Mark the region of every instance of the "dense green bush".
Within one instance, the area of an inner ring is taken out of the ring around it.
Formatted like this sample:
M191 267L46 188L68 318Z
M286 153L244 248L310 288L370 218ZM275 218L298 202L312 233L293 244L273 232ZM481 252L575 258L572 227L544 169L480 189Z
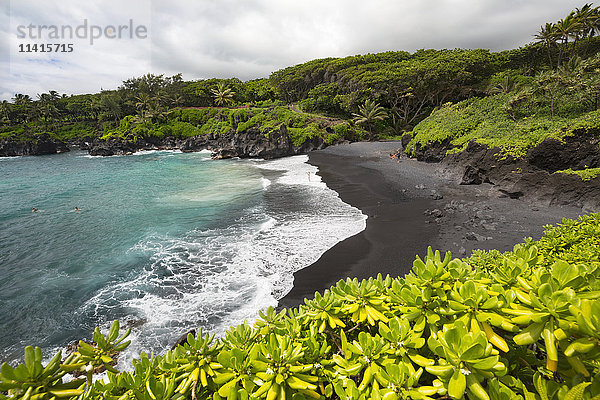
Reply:
M187 138L195 136L201 134L200 130L195 126L188 122L178 121L174 121L172 122L161 126L157 129L161 132L161 136L166 137L170 136L180 138Z
M133 371L116 373L113 366L115 355L127 345L126 334L118 339L118 323L113 325L105 338L96 330L93 344L80 343L77 351L61 362L60 352L45 366L41 364L42 355L39 349L25 348L25 363L14 368L4 363L0 370L0 399L47 400L65 398L115 400L212 399L265 399L269 400L338 398L363 400L432 399L438 398L563 400L600 398L600 214L592 214L548 228L540 241L528 239L510 252L477 252L470 258L461 260L429 250L426 259L417 258L410 273L402 278L344 279L298 308L277 312L269 307L252 326L245 323L229 329L223 338L206 335L188 336L188 343L162 356L142 354L133 364ZM79 370L86 378L63 383L64 374ZM91 383L91 374L108 369L108 379Z
M473 140L491 147L501 148L500 157L512 156L516 158L521 158L526 154L527 150L537 145L547 138L553 138L560 139L577 131L583 131L593 136L600 134L600 110L565 116L557 116L551 117L537 108L529 108L530 112L526 115L519 119L513 119L507 110L510 102L514 95L508 94L498 94L480 99L475 98L454 104L448 104L434 112L427 118L418 124L413 131L413 138L406 148L408 154L414 155L416 150L436 142L447 142L453 147L449 152L459 152L465 149L469 142Z

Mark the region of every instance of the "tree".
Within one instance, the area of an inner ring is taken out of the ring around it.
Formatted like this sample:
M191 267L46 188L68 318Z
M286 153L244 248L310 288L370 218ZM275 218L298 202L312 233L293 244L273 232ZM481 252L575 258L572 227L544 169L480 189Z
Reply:
M592 4L588 3L581 8L576 8L574 15L576 19L580 22L581 26L581 36L588 39L594 36L597 31L600 30L600 17L598 8L592 8Z
M546 23L545 25L540 27L540 31L534 36L540 43L544 43L546 46L550 65L550 69L553 69L552 54L551 56L552 47L556 45L558 38L558 34L555 25L551 23Z
M223 82L219 82L216 89L211 89L212 94L216 105L219 106L225 106L233 104L233 97L235 94L235 92L226 86Z
M575 49L576 43L581 33L582 25L578 19L573 12L566 17L558 21L555 25L556 34L560 38L561 42L561 46L558 59L557 66L560 66L562 57L567 53L569 39L574 38L573 48L573 52Z
M59 98L57 92L53 91L54 92L38 94L37 108L40 114L43 118L46 129L48 129L48 125L51 120L54 124L54 121L58 113L58 110L55 104L57 99Z
M142 93L137 96L136 97L136 101L137 100L135 105L138 110L146 110L150 107L151 99L150 95L147 93Z
M105 115L114 120L117 125L122 116L121 102L121 98L119 92L113 91L104 91L101 96L98 105Z
M507 74L502 80L489 88L488 92L491 94L505 93L509 93L520 88L516 81L514 77Z
M10 123L10 118L9 114L10 110L10 104L7 100L3 100L0 104L0 112L2 116L2 119L7 122Z
M374 140L373 126L376 121L383 120L387 118L387 114L384 108L377 103L369 99L361 106L359 106L359 112L353 114L355 123L361 125L365 125L369 134L369 140Z
M21 105L28 104L32 102L32 100L29 95L21 94L15 94L15 95L12 99L14 104L17 105Z

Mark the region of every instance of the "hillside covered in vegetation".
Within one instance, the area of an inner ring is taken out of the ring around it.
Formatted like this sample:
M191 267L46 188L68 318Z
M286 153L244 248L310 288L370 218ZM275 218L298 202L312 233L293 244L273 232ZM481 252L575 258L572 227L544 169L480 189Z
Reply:
M196 136L240 134L239 124L230 121L241 117L242 127L254 128L267 137L274 126L285 125L289 140L299 147L310 138L319 138L316 148L334 142L330 132L336 125L335 138L353 140L398 137L414 128L414 138L408 147L409 154L419 156L418 151L433 143L445 143L444 151L459 152L471 140L502 148L502 154L520 155L547 137L559 137L575 125L585 123L587 129L595 130L600 89L598 82L598 9L586 4L556 23L548 23L537 33L535 42L518 49L493 53L487 50L421 50L411 53L399 51L315 60L273 72L270 77L243 82L236 78L184 81L180 74L169 77L150 74L125 81L116 89L94 94L66 96L51 90L35 97L17 93L11 102L5 100L0 105L0 155L36 154L37 148L31 144L41 138L47 141L75 144L95 142L126 141L130 146L117 146L114 150L126 152L149 146L181 147L184 139ZM189 107L198 109L203 117L187 116ZM65 151L67 146L51 147L48 151ZM586 169L598 167L589 164Z

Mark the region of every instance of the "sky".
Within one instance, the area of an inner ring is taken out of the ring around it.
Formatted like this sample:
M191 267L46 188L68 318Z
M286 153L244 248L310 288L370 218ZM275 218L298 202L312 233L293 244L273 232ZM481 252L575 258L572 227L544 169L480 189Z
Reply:
M533 36L542 24L560 19L586 1L555 0L231 0L0 0L0 99L9 100L17 93L35 95L52 90L68 94L94 93L104 89L114 89L127 79L149 73L171 75L182 73L185 80L237 77L244 80L266 77L276 70L314 59L401 50L412 52L424 48L485 48L494 51L516 48L534 40Z

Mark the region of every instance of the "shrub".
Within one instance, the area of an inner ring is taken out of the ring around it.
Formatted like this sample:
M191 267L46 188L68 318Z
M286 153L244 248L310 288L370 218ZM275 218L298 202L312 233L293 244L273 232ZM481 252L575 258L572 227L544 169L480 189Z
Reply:
M65 398L117 400L122 399L263 399L271 400L340 398L396 400L401 398L424 399L444 398L495 399L596 399L600 394L600 246L600 214L594 214L564 221L558 227L548 227L541 241L527 240L509 252L477 252L470 258L461 260L429 250L423 261L418 256L409 275L397 278L345 279L297 308L278 312L269 307L252 326L245 323L229 329L221 340L199 332L197 336L188 335L188 342L161 356L143 354L133 362L134 371L117 373L112 365L115 354L126 346L125 335L118 339L118 323L113 324L106 338L94 331L94 344L80 342L78 350L61 363L59 353L45 366L41 365L42 351L28 347L25 351L25 363L13 368L5 363L0 370L0 397L23 400ZM62 376L73 370L83 371L88 379L63 383ZM104 368L108 371L108 381L99 380L90 385L92 372Z
M462 152L471 140L475 140L479 143L502 149L498 155L502 158L509 156L523 158L528 150L548 138L560 139L575 132L583 132L590 135L598 136L600 132L600 111L586 113L574 112L551 118L538 106L527 107L528 112L520 118L513 119L510 114L511 94L499 94L481 99L474 98L454 104L448 104L433 112L430 116L419 123L413 130L413 138L405 149L408 154L414 155L416 150L436 142L440 143L445 142L454 147L448 153Z

